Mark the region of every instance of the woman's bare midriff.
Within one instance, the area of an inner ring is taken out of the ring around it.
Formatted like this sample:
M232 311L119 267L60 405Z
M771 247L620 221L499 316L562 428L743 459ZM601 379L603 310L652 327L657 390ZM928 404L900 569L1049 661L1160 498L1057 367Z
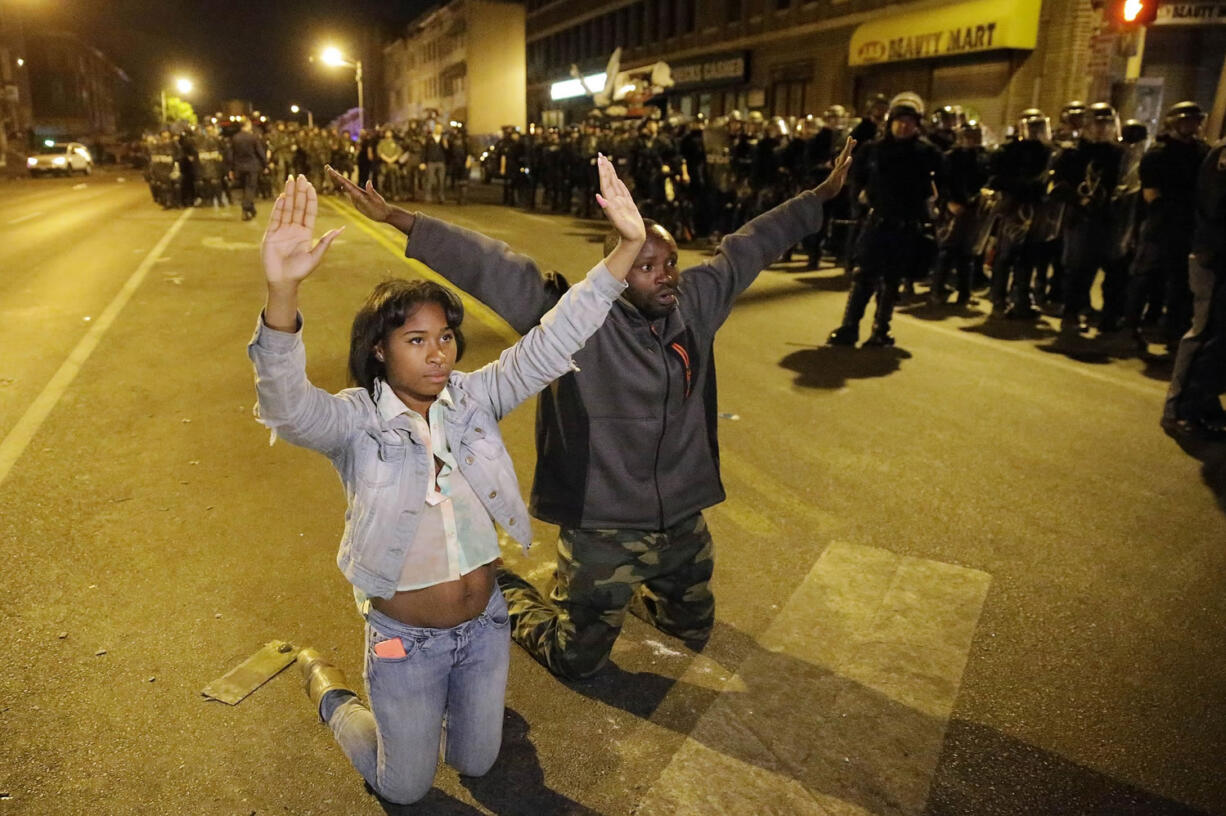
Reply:
M434 585L420 589L397 592L391 599L371 598L371 606L381 613L412 626L431 628L450 628L476 617L484 611L495 586L495 563L490 563L478 568L456 580Z

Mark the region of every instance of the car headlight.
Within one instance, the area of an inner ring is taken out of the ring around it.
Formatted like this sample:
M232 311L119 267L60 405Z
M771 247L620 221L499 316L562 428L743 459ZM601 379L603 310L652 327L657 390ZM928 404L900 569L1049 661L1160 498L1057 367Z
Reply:
M58 165L56 166L61 166L66 164L66 157L58 156L53 159L53 164Z
M38 163L38 159L35 157L27 157L27 167L35 167Z

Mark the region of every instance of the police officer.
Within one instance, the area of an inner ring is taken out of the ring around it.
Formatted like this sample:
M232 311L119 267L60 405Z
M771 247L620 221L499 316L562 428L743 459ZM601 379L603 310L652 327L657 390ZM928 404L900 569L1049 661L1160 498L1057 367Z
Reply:
M228 204L223 184L227 169L226 155L216 125L211 124L205 127L205 132L199 137L197 146L198 164L197 193L205 204L211 203L214 208Z
M1063 343L1076 339L1081 331L1080 314L1089 309L1091 288L1099 269L1103 269L1101 329L1109 330L1116 326L1125 305L1127 272L1113 240L1113 196L1120 178L1124 149L1119 143L1119 125L1115 110L1109 103L1099 102L1088 107L1085 125L1074 146L1061 152L1054 165L1051 195L1065 204L1063 231L1064 300L1060 331Z
M920 134L924 104L917 94L905 91L890 102L884 137L864 147L852 167L868 209L857 252L860 267L855 274L841 325L830 334L827 341L829 345L852 346L858 341L860 322L870 299L876 294L877 306L872 332L864 346L891 346L895 341L888 329L902 280L914 267L916 257L924 254L925 230L936 180L941 172L941 153Z
M978 121L967 121L957 130L956 143L945 155L943 194L938 228L939 254L929 297L933 304L944 304L948 297L947 282L951 273L955 273L957 305L966 305L970 301L977 241L978 209L981 191L989 179L988 154L983 145L983 133Z
M1192 326L1179 343L1161 422L1163 429L1177 439L1188 437L1226 441L1226 416L1219 397L1226 388L1226 240L1226 145L1225 141L1214 145L1201 165L1197 177L1194 212L1194 226L1189 263L1189 282L1193 297Z
M940 150L944 153L953 149L957 145L958 132L963 120L963 113L960 107L949 105L943 105L936 113L934 117L934 127L928 135L929 140Z
M254 133L253 123L249 118L245 118L238 133L232 138L233 160L233 170L239 185L243 188L242 221L253 219L256 215L255 202L256 189L259 177L263 172L268 159L263 141Z
M1146 303L1156 301L1164 311L1164 338L1168 351L1173 353L1190 320L1191 292L1188 286L1188 259L1195 221L1195 187L1200 167L1211 148L1198 134L1206 115L1194 101L1176 103L1167 111L1164 122L1165 130L1141 159L1139 167L1139 184L1145 208L1129 282L1124 324L1140 350L1148 349L1140 324Z
M156 200L165 209L181 207L181 189L179 185L180 173L178 162L180 158L179 146L169 130L163 130L157 142L152 145L150 153L150 177Z
M1010 318L1029 319L1037 316L1033 293L1043 300L1046 293L1047 249L1051 239L1051 206L1045 198L1054 151L1049 118L1036 108L1023 110L1019 117L1016 139L1003 145L992 157L988 186L1000 195L993 211L997 219L998 239L992 273L990 296L994 308Z

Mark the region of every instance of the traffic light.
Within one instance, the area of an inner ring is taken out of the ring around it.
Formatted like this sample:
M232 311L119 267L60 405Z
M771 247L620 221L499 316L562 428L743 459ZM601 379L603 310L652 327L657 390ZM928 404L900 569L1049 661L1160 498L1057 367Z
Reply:
M1156 18L1159 4L1158 0L1111 0L1106 5L1108 22L1122 28L1132 28L1151 25Z

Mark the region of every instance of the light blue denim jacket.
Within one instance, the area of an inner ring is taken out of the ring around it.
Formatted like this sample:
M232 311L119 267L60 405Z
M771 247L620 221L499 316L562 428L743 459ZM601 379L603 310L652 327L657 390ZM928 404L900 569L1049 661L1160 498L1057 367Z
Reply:
M427 492L430 461L428 440L416 439L405 414L385 424L366 389L350 387L334 395L312 385L306 377L301 318L296 333L279 332L264 325L262 314L247 350L256 370L257 419L286 441L324 453L337 469L347 495L346 523L337 558L339 568L356 589L367 596L390 597L395 594L406 546L413 541ZM446 434L460 469L493 519L526 549L531 541L530 521L511 462L496 421L573 367L572 356L599 327L626 285L612 276L602 261L527 333L496 360L471 373L452 372L449 383L455 402L444 414Z

